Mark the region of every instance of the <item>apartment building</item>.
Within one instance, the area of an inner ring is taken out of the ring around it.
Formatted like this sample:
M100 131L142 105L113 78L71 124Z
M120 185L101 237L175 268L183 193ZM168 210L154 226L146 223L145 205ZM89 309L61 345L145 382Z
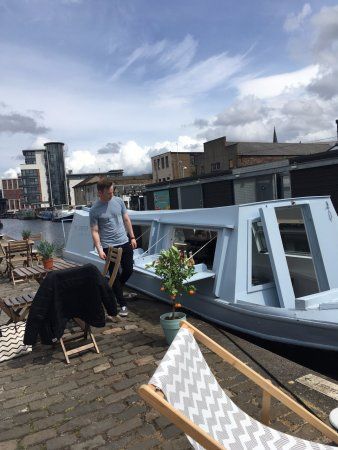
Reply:
M23 197L23 206L27 208L39 208L45 206L51 206L64 204L68 204L69 200L65 168L63 143L55 142L44 143L44 149L31 149L22 151L25 159L25 164L20 165L22 179Z
M22 181L23 201L23 208L37 208L43 206L49 206L49 195L47 183L47 177L45 161L45 150L41 149L34 150L22 150L25 160L25 164L21 164L20 167Z

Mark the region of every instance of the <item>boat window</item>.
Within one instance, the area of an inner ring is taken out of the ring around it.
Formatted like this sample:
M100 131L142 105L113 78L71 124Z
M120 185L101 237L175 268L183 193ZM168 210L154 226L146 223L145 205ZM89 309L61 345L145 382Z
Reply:
M251 284L255 286L269 283L274 281L272 269L264 234L263 227L261 221L256 221L252 223L252 261L251 280Z
M151 226L149 225L141 225L133 224L133 229L135 237L137 241L137 246L145 251L148 249L149 245L149 239Z
M182 228L174 228L173 244L179 249L185 251L188 256L191 251L194 257L195 264L203 263L207 265L207 268L211 270L213 266L217 237L217 232L215 231L204 229Z
M291 207L281 207L275 209L279 228L280 231L284 249L286 253L305 255L310 255L310 250L302 213L300 206L295 206Z
M297 297L318 293L319 289L307 233L306 231L302 209L301 205L275 208L276 215L281 236L286 258L295 295Z

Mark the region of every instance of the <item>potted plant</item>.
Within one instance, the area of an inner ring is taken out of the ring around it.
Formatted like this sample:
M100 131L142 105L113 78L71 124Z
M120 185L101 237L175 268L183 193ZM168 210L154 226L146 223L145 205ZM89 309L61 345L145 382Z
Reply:
M22 238L23 240L27 240L28 241L31 235L31 230L25 229L23 229L21 235L22 233Z
M187 258L182 251L180 251L173 245L170 249L161 251L159 257L155 262L151 264L154 268L156 273L161 279L161 286L160 290L169 296L172 307L172 311L164 314L160 317L161 324L165 334L168 344L170 344L176 335L179 328L180 321L186 319L185 313L176 311L176 309L182 307L180 299L185 292L191 295L195 294L195 287L192 285L185 285L186 280L192 277L195 272L193 258Z
M37 244L37 248L38 252L42 259L44 268L47 269L51 269L53 266L53 258L52 258L56 250L56 245L53 243L43 240Z

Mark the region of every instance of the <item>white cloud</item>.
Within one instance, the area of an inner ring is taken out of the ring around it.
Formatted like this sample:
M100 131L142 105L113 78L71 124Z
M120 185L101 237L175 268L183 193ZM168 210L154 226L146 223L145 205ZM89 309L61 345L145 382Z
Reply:
M165 48L167 44L165 39L154 44L145 44L137 48L133 52L128 58L125 64L115 71L111 78L112 82L116 80L134 63L141 60L152 58L159 55Z
M288 32L291 32L296 30L300 28L302 25L306 17L310 15L312 11L311 7L309 3L306 3L298 14L292 13L288 15L285 21L284 26L284 30Z
M173 69L182 70L189 66L195 55L197 49L198 43L191 35L187 35L182 42L180 42L177 46L173 46L173 48L169 48L166 52L163 53L159 59L159 63L165 66Z
M238 86L237 86L242 97L250 95L253 95L259 98L264 98L275 97L291 90L306 87L313 81L318 73L319 69L319 65L312 65L296 71L269 76L251 79L243 81L239 81Z
M151 44L147 43L135 49L129 56L124 64L115 71L111 77L111 81L117 81L132 65L141 64L138 66L133 68L133 73L137 73L139 76L146 75L147 70L144 64L150 61L151 63L151 69L148 71L154 72L154 65L164 68L172 72L185 69L191 62L195 55L198 44L196 40L191 35L187 35L181 42L177 43L171 42L165 39Z
M18 178L18 173L19 175L20 171L19 167L15 168L11 168L5 171L3 174L2 178L9 178L13 179L14 178Z
M246 62L245 58L240 55L231 57L226 53L222 53L206 59L191 66L184 71L170 75L158 81L154 88L159 98L157 104L162 106L169 105L176 105L186 102L193 97L199 95L209 92L216 88L221 87L225 90L227 86L226 83L232 76L241 70L245 66Z
M202 151L203 147L202 142L187 136L180 136L178 142L166 141L158 142L151 146L141 146L134 141L129 141L123 144L119 142L119 148L114 147L112 153L98 153L87 150L77 150L72 152L66 159L66 167L76 173L95 172L99 171L104 172L115 169L123 169L125 175L131 175L147 173L151 173L151 156L170 151L176 152L177 151ZM101 147L104 148L109 148L109 143Z

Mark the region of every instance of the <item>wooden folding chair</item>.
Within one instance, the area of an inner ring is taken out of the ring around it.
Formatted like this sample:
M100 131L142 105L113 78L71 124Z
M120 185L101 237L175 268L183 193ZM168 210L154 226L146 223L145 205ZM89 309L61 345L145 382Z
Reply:
M109 248L108 253L106 257L106 261L101 275L105 276L108 272L110 264L114 263L114 267L111 275L109 279L109 285L111 288L114 282L120 266L122 255L122 248L109 246Z
M81 331L70 335L65 335L60 338L60 344L66 360L67 364L71 363L69 357L70 356L77 354L86 350L93 349L96 353L100 353L99 349L96 342L94 335L92 334L90 326L79 318L73 318L74 322L81 328ZM67 343L78 344L80 341L81 345L67 349L65 344ZM91 342L83 344L83 341L87 341L88 334Z
M334 442L338 444L338 433L321 421L290 397L218 344L187 322L182 320L180 330L168 350L148 384L140 387L139 392L140 396L184 432L187 436L193 448L200 450L251 449L310 449L323 450L337 448L308 441L274 430L268 426L269 421L270 399L274 397ZM238 407L225 393L212 373L201 352L196 339L258 385L263 390L262 413L262 423L253 419Z
M21 282L26 280L22 278L19 279L15 279L13 271L17 263L24 267L29 266L30 260L30 247L29 243L25 240L19 241L9 241L6 255L6 259L8 268L9 277L11 278L14 285Z
M0 270L1 275L6 275L8 271L8 266L7 261L6 254L0 241L0 264L2 264L4 262L6 266L5 269L6 270Z
M96 353L100 353L99 349L94 336L89 325L78 318L73 318L76 324L80 327L82 331L73 335L63 337L59 340L67 363L70 364L69 356L74 355L85 350L93 348L96 352ZM109 279L109 286L112 287L116 277L121 262L122 252L122 248L115 248L111 246L110 247L106 258L106 262L102 274L104 277L108 273L109 267L112 262L114 264L114 268L111 275ZM89 335L91 342L89 343L83 344L76 347L68 350L65 344L68 343L75 343L81 341L86 340Z
M37 249L35 249L33 245L31 249L31 255L32 261L36 261L38 263L42 261L42 259ZM41 242L44 238L43 233L41 232L36 234L30 235L29 240L34 242L34 246L35 244L37 242Z

